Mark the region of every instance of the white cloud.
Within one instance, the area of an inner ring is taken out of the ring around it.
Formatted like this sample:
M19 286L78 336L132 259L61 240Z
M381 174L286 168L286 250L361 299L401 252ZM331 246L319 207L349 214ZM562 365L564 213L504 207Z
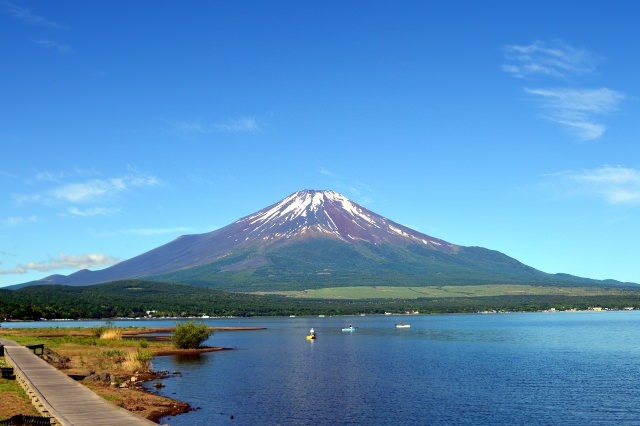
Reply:
M563 87L564 88L524 88L526 92L534 97L539 104L546 118L564 126L583 141L593 140L602 136L606 130L606 125L595 121L595 116L601 116L612 112L625 97L622 93L608 88L591 89ZM602 58L586 50L575 48L561 41L544 42L538 41L528 45L509 45L504 47L506 63L502 66L502 70L517 78L527 78L540 77L548 79L569 81L576 77L594 73Z
M15 227L20 225L24 223L35 223L39 221L36 215L26 217L18 216L14 216L6 218L0 222L7 227Z
M144 187L155 186L159 183L158 179L152 176L124 176L110 179L96 179L85 182L69 184L60 186L48 192L46 196L41 198L47 198L51 200L78 203L89 202L93 202L107 197L111 197L135 187Z
M68 53L72 51L71 47L55 41L47 39L39 39L34 42L39 45L48 49L56 51L63 54Z
M577 49L561 41L550 42L538 41L528 45L509 45L504 47L505 58L509 63L503 65L502 70L518 78L532 77L538 75L565 79L571 76L593 73L602 59L587 50Z
M245 118L233 119L222 122L210 123L203 123L197 120L183 120L174 122L173 126L176 132L182 136L186 136L194 134L232 133L258 133L262 131L261 127L257 121L253 118Z
M47 261L33 261L23 264L17 266L13 269L0 269L0 275L21 274L27 273L31 271L47 272L64 269L94 269L114 265L120 260L112 256L101 253L89 254L85 254L74 256L68 256L61 252L57 258L51 258Z
M197 121L192 121L182 120L173 123L173 126L176 132L181 135L198 134L203 134L210 133L210 129L208 127Z
M59 29L64 27L63 26L55 22L45 18L35 13L28 9L8 1L0 2L0 10L9 15L28 24L37 26L55 28Z
M55 182L59 182L61 178L61 176L60 176L48 171L41 171L43 172L38 172L35 177L36 181Z
M34 176L26 179L26 183L32 184L42 182L59 183L76 176L94 176L100 174L97 171L88 169L81 169L76 167L70 170L58 171L53 172L48 170L40 171L36 172Z
M241 118L239 119L229 120L225 122L221 123L216 123L212 126L216 129L223 132L233 133L246 132L253 133L260 132L261 128L257 122L254 118Z
M598 168L575 171L567 171L553 175L561 180L568 188L571 193L575 194L596 196L603 199L610 204L619 205L631 205L640 204L640 170L618 166L610 166L606 165Z
M71 207L68 209L68 213L73 216L83 217L102 216L109 216L120 212L122 210L118 208L92 207L94 208L81 209L76 207Z
M626 97L621 93L607 88L589 89L556 88L552 89L534 89L524 88L527 93L534 96L539 103L547 119L565 125L575 132L581 140L592 140L602 136L606 129L606 125L595 122L596 116L603 116L616 110L618 105Z

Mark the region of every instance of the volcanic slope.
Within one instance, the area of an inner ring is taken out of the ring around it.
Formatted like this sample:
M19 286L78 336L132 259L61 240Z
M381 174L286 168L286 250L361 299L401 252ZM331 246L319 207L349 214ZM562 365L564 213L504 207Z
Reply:
M580 286L589 285L613 285L615 281L599 281L562 274L546 274L499 252L479 247L460 246L426 235L394 222L363 207L334 191L303 190L294 193L276 203L220 229L208 233L182 236L167 244L103 270L95 271L83 270L67 276L55 275L25 285L42 284L86 285L136 278L204 285L231 291L290 290L344 286L377 285L408 286L482 284L523 284Z

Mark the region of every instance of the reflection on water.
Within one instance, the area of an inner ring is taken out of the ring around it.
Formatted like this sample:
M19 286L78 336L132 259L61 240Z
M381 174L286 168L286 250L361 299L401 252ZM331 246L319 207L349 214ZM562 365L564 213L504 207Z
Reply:
M204 365L208 362L213 361L215 358L203 356L200 354L182 354L174 356L174 364L179 367L185 365Z

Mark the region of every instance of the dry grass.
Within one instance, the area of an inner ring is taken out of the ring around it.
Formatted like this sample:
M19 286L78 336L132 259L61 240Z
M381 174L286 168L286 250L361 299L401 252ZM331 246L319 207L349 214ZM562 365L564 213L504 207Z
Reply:
M295 298L306 298L336 300L389 299L446 298L486 297L524 295L593 296L625 295L625 289L589 287L562 287L527 285L496 284L494 285L428 286L397 287L393 286L374 286L340 287L290 291L255 292L251 294L277 294Z
M152 351L146 350L142 348L138 348L135 352L129 352L126 357L122 364L122 368L126 371L132 373L138 372L142 373L151 372L151 361L154 355Z
M121 340L123 335L122 331L118 328L108 328L102 332L100 336L100 339L109 340Z

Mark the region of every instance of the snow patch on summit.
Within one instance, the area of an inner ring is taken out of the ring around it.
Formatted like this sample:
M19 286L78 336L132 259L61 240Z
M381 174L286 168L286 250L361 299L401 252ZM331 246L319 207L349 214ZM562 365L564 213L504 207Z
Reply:
M288 239L297 235L316 233L329 234L346 241L364 240L375 244L385 241L412 241L427 245L439 246L444 249L454 249L455 245L425 235L395 223L360 206L337 192L329 191L303 190L292 194L275 204L254 214L238 220L236 224L241 225L244 236L264 240Z

